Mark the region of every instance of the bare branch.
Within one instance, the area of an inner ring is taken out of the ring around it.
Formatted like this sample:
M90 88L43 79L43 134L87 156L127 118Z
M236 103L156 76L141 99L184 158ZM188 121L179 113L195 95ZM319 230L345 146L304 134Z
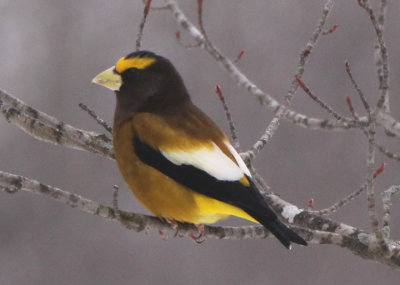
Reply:
M144 26L146 22L147 17L150 10L151 2L153 0L147 0L143 11L143 17L140 23L136 41L136 46L135 50L138 51L140 50L143 33Z
M29 106L4 91L0 90L0 110L3 116L10 122L14 124L24 131L37 139L66 147L80 150L84 150L105 156L111 158L113 157L113 150L110 139L106 135L86 131L76 128Z
M353 192L341 200L337 202L331 206L325 209L316 211L311 211L314 213L318 215L329 215L336 212L340 209L347 205L359 195L366 190L366 186L365 184L357 190Z
M237 135L235 126L230 112L225 100L225 98L223 94L219 85L216 85L216 92L223 106L226 118L228 122L229 127L232 139L234 143L235 148L238 149L240 148L240 143Z
M348 204L363 192L364 192L366 188L366 184L364 184L357 190L353 192L341 200L337 202L331 206L325 209L316 211L310 211L318 215L329 215L337 211L342 208ZM377 169L373 176L373 180L374 179L381 173L382 173L385 167L385 163L382 163L381 168Z
M388 85L389 77L389 73L388 54L385 42L383 37L384 35L384 21L386 9L386 1L381 1L380 10L379 20L376 19L374 11L370 5L368 0L360 1L360 6L365 9L369 16L375 32L377 39L377 48L376 46L377 53L376 62L378 73L378 77L380 85L381 95L377 103L377 108L380 109L384 106L388 106L389 94L389 83Z
M241 50L234 61L234 63L238 63L240 61L244 54L244 50Z
M254 159L255 157L270 140L273 135L276 131L279 126L279 122L285 115L285 109L291 105L295 93L298 87L298 83L297 79L302 77L304 73L304 69L307 59L311 53L322 31L323 27L330 12L333 6L333 2L330 0L328 0L324 7L323 12L313 33L300 55L297 71L295 75L296 79L292 81L287 94L284 99L283 108L277 109L273 118L267 127L264 133L261 137L246 153L246 159L249 160Z
M390 208L392 204L391 201L392 196L396 195L400 193L400 186L398 185L396 186L392 186L387 190L381 193L381 197L383 204L384 213L383 214L383 225L382 232L384 236L385 240L390 238Z
M343 130L357 127L359 126L352 125L332 119L333 120L328 120L317 118L309 117L303 114L298 113L285 107L277 102L274 98L260 89L252 82L228 59L220 54L217 48L213 49L208 48L205 44L205 40L201 33L187 18L175 0L165 0L166 5L171 12L178 25L188 32L200 46L206 50L228 73L236 82L240 86L244 88L258 99L262 105L264 105L275 114L278 112L283 112L283 118L296 125L311 129L336 130ZM382 126L392 133L400 136L400 123L387 113L385 112L378 112L377 117L377 124ZM366 117L361 117L359 122L367 123L369 118Z
M185 44L181 39L181 33L180 31L176 31L175 36L179 44L183 46L184 48L189 49L200 47L200 44L198 43L189 44Z
M378 144L376 144L377 149L383 154L387 157L397 161L400 161L400 155L389 151L385 148Z
M334 25L328 30L324 30L322 33L322 35L329 35L333 33L337 30L339 26L336 24Z
M358 117L353 106L350 96L346 96L346 101L349 108L350 113L351 113L354 118L358 119Z
M347 249L359 256L363 258L376 261L389 266L400 271L400 246L394 242L389 240L390 248L390 253L385 255L372 249L377 240L371 235L353 227L335 222L309 213L299 209L297 207L286 202L274 195L268 195L266 200L290 222L295 222L302 227L292 227L292 229L301 234L311 243L336 245ZM0 171L0 177L1 189L12 188L25 191L56 200L73 208L93 215L97 215L106 219L119 223L128 229L139 232L144 231L148 231L149 227L155 228L164 231L176 232L172 225L155 217L135 213L131 213L119 210L121 219L117 219L113 208L58 188L43 184L37 181L20 176ZM241 240L270 237L270 233L262 226L223 227L211 226L205 226L204 231L205 237L209 238ZM197 227L191 224L179 223L177 229L181 233L187 235L197 235Z
M166 6L150 6L150 10L159 11L163 10L167 10L169 8ZM147 0L142 0L142 2L145 6L147 4Z
M206 44L211 45L211 43L208 38L207 34L204 27L203 18L203 0L197 0L198 6L198 22L200 29L201 32L203 36L205 41L206 41Z
M11 188L16 191L21 190L47 197L67 205L71 207L90 214L97 215L112 221L119 222L127 228L139 232L144 230L148 227L154 227L163 230L173 230L170 224L158 218L150 216L134 213L130 213L119 210L120 219L115 215L115 211L113 207L106 206L99 203L61 189L48 185L39 182L25 177L0 171L0 181L2 189ZM234 227L219 227L205 226L205 233L207 237L223 239L237 239L264 238L271 235L264 227L260 226ZM197 234L197 229L194 225L183 223L178 223L178 229L180 233L189 234ZM116 196L114 191L114 201Z
M375 198L374 179L375 152L375 139L376 135L375 130L375 119L374 114L371 114L371 121L370 125L368 129L368 144L367 165L366 188L367 197L368 213L373 232L374 232L376 237L379 242L379 244L383 251L388 251L386 242L383 237L383 235L379 228L379 222L377 216L375 204L376 204Z
M79 103L79 107L83 110L87 112L93 119L95 119L98 124L102 126L105 130L111 134L112 134L112 128L102 119L91 109L86 105L82 103Z
M171 12L174 18L182 29L186 30L202 48L206 50L228 73L236 82L240 86L246 89L249 93L257 98L261 104L265 106L275 114L282 112L284 118L297 125L308 128L315 129L346 129L354 127L334 120L326 120L308 117L291 110L279 103L271 96L260 89L252 82L234 65L232 61L222 55L220 51L214 46L207 45L204 37L200 31L190 22L175 0L165 0L167 6ZM299 71L301 72L302 62L308 56L309 52L304 52L301 57L301 61L299 65ZM328 1L327 9L324 9L324 13L328 13L330 11L333 1ZM289 93L291 94L295 92L296 87L291 87ZM311 40L316 39L312 36Z
M381 111L379 110L377 114L376 121L377 125L380 125L384 127L386 131L390 132L393 136L394 135L400 136L400 122L395 119L389 114L387 112ZM364 120L364 118L360 118L360 120Z
M264 105L275 114L279 111L284 113L283 118L299 126L311 129L336 130L343 130L357 127L359 126L352 125L334 120L327 120L309 117L289 109L280 104L272 97L261 90L242 73L230 60L225 57L215 48L215 50L210 49L204 44L205 42L204 38L199 30L190 22L174 0L165 0L166 5L179 25L191 35L199 45L207 51L231 76L235 80L239 86L243 87L251 94L258 98L262 105ZM387 130L392 133L400 136L400 123L397 121L386 112L378 112L377 117L377 124L382 126ZM368 122L368 118L364 117L360 117L360 122Z
M262 149L270 140L278 127L281 116L280 115L276 115L271 121L268 125L267 128L264 133L249 150L243 153L242 152L242 156L245 161L249 161L255 158L256 156Z
M375 143L375 147L383 154L387 157L393 159L397 161L400 161L400 155L394 153L389 151L388 150L377 143ZM347 95L346 100L347 104L351 113L353 117L356 121L359 121L359 119L356 113L352 104L351 98L348 96ZM366 137L368 137L368 133L366 128L362 127L361 128L361 129Z
M118 204L118 197L119 189L118 185L114 185L113 188L113 193L112 206L114 213L115 218L118 220L120 220L121 219L120 212Z
M326 111L336 119L336 120L341 121L346 121L350 123L351 121L350 119L344 118L346 117L340 115L335 111L328 105L322 101L319 97L312 93L312 92L300 78L296 77L296 79L299 85L308 96L314 101L319 104L322 109Z
M346 61L345 63L346 71L352 83L358 94L360 98L362 103L363 103L364 107L369 114L371 112L370 107L361 89L355 81L353 76L348 62Z
M304 211L273 194L263 180L250 165L256 181L263 186L266 201L290 226L312 243L323 244L330 244L342 247L363 258L380 262L400 271L400 243L388 239L389 231L391 196L399 192L400 186L394 186L385 192L382 198L384 205L383 229L379 229L378 219L375 212L374 179L384 170L384 165L374 172L375 157L376 139L376 126L382 126L394 134L400 135L400 123L388 113L388 83L389 73L387 61L387 53L383 37L383 29L385 20L386 0L381 0L379 17L377 21L367 0L359 0L360 5L368 12L378 38L378 57L377 64L381 93L376 109L371 111L365 99L363 103L369 116L359 118L356 113L348 96L348 104L354 120L343 118L316 96L312 96L322 107L334 116L337 120L325 120L307 117L288 108L299 85L313 95L301 80L305 63L321 33L332 34L337 27L333 26L330 30L323 32L323 26L332 6L333 1L327 1L321 18L313 35L301 54L297 72L283 103L279 104L275 99L261 90L239 71L232 61L223 56L215 46L208 40L203 24L202 1L198 0L199 8L198 12L200 31L189 22L174 0L165 0L167 4L164 8L170 9L179 25L193 36L197 44L204 49L244 88L275 114L260 142L261 146L267 142L279 125L280 119L284 118L300 126L317 129L336 129L341 130L359 127L368 135L368 145L367 172L364 186L339 202L338 206L334 205L335 211L351 200L365 189L367 190L368 209L373 233L365 232L357 228L325 218L315 214L325 214L323 210L315 212ZM34 109L0 90L0 110L5 118L36 138L59 145L100 154L109 158L114 157L110 139L103 135L77 129L46 114ZM154 217L118 210L118 189L114 188L112 208L69 192L20 176L0 171L0 189L7 193L16 195L21 190L48 197L77 209L118 222L127 228L142 231L152 227L165 231L176 230L171 225ZM263 227L259 226L237 227L219 227L205 226L205 236L222 239L265 238L271 234ZM151 1L147 0L142 21L135 48L140 49L141 39ZM197 229L194 225L178 223L179 232L189 235L197 235ZM350 69L347 64L348 74L354 86L359 89L352 76ZM361 92L360 99L364 100L361 90L356 90Z

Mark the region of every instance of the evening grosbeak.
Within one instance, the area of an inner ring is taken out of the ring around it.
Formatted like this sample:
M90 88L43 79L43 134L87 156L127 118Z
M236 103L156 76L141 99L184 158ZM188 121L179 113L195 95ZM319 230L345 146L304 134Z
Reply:
M113 128L113 143L116 161L123 178L139 201L154 215L174 221L187 222L196 224L213 223L230 215L260 223L276 236L285 247L289 248L291 242L307 246L306 241L279 221L276 215L266 202L253 182L249 170L226 136L212 120L193 104L181 77L169 60L149 51L137 51L119 59L115 65L96 76L92 81L114 91L117 98Z

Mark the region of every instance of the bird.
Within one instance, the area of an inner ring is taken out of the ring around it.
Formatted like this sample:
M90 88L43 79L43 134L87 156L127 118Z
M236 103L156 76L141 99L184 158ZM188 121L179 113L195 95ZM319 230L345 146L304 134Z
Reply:
M229 216L234 216L264 225L286 248L291 248L291 243L307 245L306 241L280 221L275 213L267 203L256 186L248 168L223 131L202 111L192 103L191 98L182 78L175 67L167 58L150 51L139 50L122 57L111 67L94 77L92 82L112 90L116 95L116 105L113 126L113 143L115 158L119 169L126 183L134 195L144 207L156 216L171 221L192 223L196 225L212 224Z

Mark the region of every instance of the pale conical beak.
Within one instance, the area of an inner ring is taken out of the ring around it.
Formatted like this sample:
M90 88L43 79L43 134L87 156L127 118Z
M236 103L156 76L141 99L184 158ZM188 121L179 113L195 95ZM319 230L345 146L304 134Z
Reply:
M115 68L114 66L102 72L92 79L92 83L94 83L105 87L114 91L119 91L122 84L122 80L121 76L117 73L115 72Z

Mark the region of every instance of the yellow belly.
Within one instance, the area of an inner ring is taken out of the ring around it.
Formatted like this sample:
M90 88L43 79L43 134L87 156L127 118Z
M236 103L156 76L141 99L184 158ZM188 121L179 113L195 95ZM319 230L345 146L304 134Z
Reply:
M255 220L242 210L238 208L197 193L171 179L155 169L141 162L139 158L135 155L132 143L133 141L133 134L130 120L123 123L113 135L114 152L120 172L131 190L138 200L151 212L156 216L163 217L179 221L193 223L197 224L202 223L213 223L230 215L236 216L256 222Z

